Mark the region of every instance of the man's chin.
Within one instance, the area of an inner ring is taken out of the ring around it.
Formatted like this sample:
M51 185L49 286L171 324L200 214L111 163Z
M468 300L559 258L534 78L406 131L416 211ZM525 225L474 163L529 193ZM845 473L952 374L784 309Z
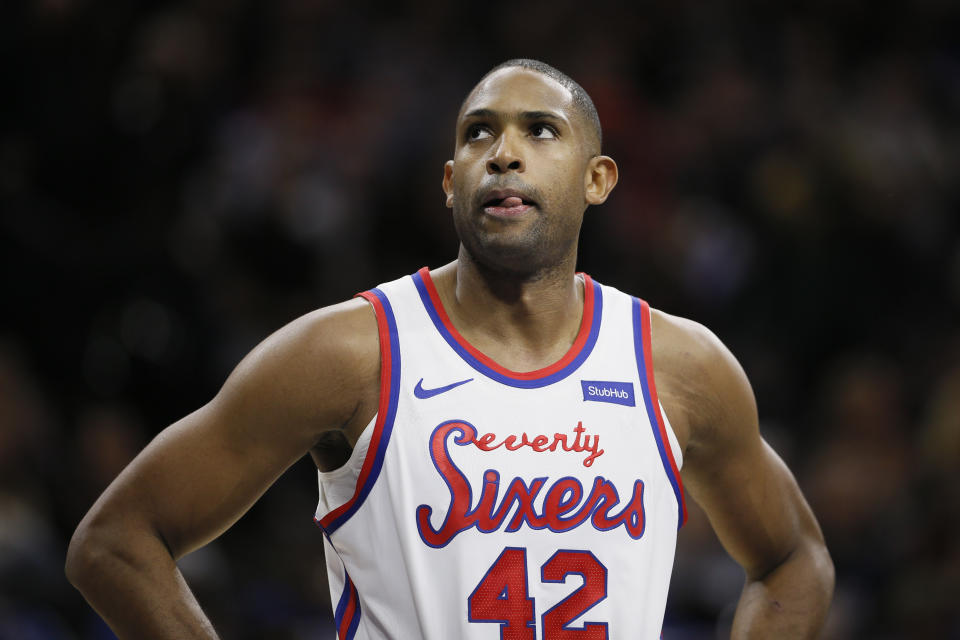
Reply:
M476 263L497 272L529 273L541 270L554 257L549 249L550 243L543 233L542 220L537 214L540 210L534 206L529 211L517 216L502 216L489 215L482 211L473 213L468 219L454 217L455 227L462 244Z
M493 272L518 276L527 276L540 272L547 266L549 262L543 252L541 242L528 238L504 237L508 234L497 234L493 236L488 236L464 246L471 259L479 265Z

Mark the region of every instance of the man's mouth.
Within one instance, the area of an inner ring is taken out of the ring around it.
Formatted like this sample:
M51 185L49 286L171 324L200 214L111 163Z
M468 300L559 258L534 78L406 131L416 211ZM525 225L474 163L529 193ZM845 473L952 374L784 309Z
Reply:
M510 191L501 192L492 192L483 204L483 211L490 215L502 217L508 217L520 215L524 213L537 204L533 201L525 198L523 194Z

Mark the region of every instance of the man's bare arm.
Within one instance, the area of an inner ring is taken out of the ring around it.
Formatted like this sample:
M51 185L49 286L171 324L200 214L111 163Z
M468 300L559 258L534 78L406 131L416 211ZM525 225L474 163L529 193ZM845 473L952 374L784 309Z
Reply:
M306 315L269 337L240 363L213 401L162 431L111 484L86 515L71 540L66 567L68 577L121 638L216 638L214 631L175 565L176 559L214 539L234 523L290 465L310 450L325 430L342 428L352 442L376 410L379 364L379 349L374 314L364 301L355 300Z
M834 584L833 566L818 525L791 472L760 435L755 400L746 376L734 357L712 333L697 324L655 312L653 327L658 388L669 418L683 435L684 449L683 481L687 490L706 513L723 546L746 571L746 581L733 622L732 638L816 638L828 612Z

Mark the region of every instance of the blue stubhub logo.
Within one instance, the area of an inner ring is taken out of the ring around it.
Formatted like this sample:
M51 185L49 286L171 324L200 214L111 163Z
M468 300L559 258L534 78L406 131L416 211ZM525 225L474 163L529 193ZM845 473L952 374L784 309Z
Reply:
M581 383L583 391L583 400L618 404L626 406L635 406L635 400L633 384L626 382L604 381L594 381L582 380Z

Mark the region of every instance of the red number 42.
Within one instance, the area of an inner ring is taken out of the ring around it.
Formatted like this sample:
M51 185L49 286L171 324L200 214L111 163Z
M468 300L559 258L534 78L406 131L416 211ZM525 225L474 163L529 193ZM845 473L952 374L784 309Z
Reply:
M536 630L533 598L529 598L526 558L526 549L507 547L498 557L468 598L468 621L473 622L500 623L502 640L535 640ZM559 550L541 568L541 582L564 583L570 574L582 576L583 584L542 615L543 640L608 640L607 623L585 622L580 628L569 628L569 624L607 596L607 570L589 551Z

